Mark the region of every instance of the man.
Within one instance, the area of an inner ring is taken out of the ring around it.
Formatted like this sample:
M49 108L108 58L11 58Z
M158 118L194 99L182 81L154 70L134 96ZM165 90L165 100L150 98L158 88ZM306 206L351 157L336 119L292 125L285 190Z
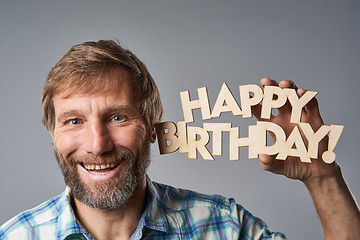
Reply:
M20 214L3 225L0 229L0 239L200 239L281 239L286 238L280 233L270 232L264 223L230 199L219 196L208 196L190 191L177 189L150 181L145 172L150 161L149 156L150 144L156 141L156 124L161 121L162 107L157 87L143 63L133 54L112 41L85 42L74 47L51 69L44 87L42 99L43 111L43 123L51 133L54 142L55 154L63 174L67 188L64 193L32 209ZM322 223L326 239L360 239L360 212L342 177L340 169L336 163L326 164L320 159L316 159L310 164L300 162L299 159L289 157L286 161L276 161L273 156L260 155L260 163L263 169L295 179L301 180L308 189L313 199ZM313 98L302 111L302 122L308 122L316 130L323 124L318 108L317 101ZM294 126L289 124L291 107L288 103L279 110L279 114L269 120L278 124L289 134ZM290 81L277 82L265 77L261 82L262 86L271 85L296 89L299 96L303 95L307 90L299 89ZM319 144L319 157L327 148L326 141ZM254 106L253 112L259 119L259 106Z

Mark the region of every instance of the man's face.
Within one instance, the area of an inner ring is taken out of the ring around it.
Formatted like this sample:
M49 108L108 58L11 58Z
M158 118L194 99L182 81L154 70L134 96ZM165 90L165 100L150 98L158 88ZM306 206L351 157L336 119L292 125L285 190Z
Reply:
M119 86L113 86L104 94L73 94L65 98L61 94L54 96L55 118L55 126L53 134L55 153L64 176L66 184L71 188L73 196L91 207L103 209L112 209L117 208L126 203L136 190L139 184L143 183L147 166L149 162L149 148L150 143L147 137L144 121L135 106L134 94L130 84L128 71L120 70L108 77L114 77L121 78Z

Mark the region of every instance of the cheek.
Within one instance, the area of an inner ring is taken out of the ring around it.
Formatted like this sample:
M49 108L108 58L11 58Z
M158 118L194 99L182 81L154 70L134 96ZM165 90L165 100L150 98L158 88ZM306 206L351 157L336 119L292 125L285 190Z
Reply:
M63 158L67 158L70 154L76 151L76 150L79 146L79 137L77 136L62 135L58 135L58 137L55 133L54 140L54 146L56 150Z
M112 136L113 142L114 140L115 145L121 147L121 146L125 147L129 149L136 155L145 140L145 137L146 133L143 127L131 127L133 128L123 129L120 131L113 132Z

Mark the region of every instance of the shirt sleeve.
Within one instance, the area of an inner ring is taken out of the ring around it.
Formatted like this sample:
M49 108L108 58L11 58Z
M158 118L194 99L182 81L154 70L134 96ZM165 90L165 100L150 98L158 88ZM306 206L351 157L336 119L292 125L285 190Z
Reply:
M252 215L252 214L239 204L235 203L234 199L230 199L231 214L234 220L238 221L240 229L239 240L287 240L284 234L278 232L274 232L270 231L264 221L259 218Z

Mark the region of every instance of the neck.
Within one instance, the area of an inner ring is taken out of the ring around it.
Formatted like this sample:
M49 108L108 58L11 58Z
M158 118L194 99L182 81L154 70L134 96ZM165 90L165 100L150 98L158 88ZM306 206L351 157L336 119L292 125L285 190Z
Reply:
M75 198L74 201L74 211L78 219L91 235L97 240L106 239L130 239L131 236L135 231L142 214L144 210L146 190L146 178L144 177L133 196L131 196L129 200L125 205L113 210L94 209L81 202Z

